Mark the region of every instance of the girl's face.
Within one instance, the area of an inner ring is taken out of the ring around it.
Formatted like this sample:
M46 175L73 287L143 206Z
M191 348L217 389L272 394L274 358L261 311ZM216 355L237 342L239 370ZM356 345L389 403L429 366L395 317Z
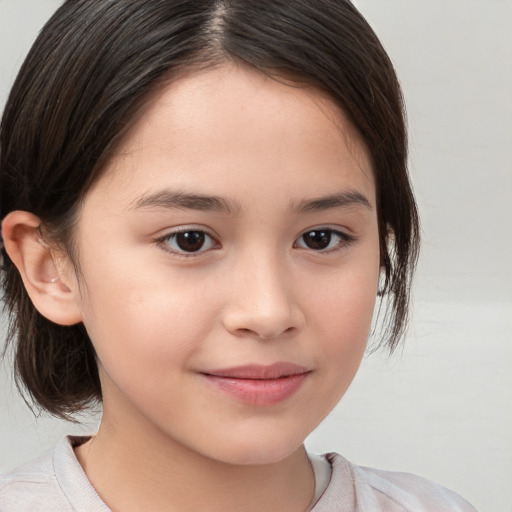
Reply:
M78 252L84 283L76 297L85 325L97 352L104 396L104 421L149 438L164 439L194 453L236 464L270 463L291 455L341 398L355 374L365 349L375 302L379 270L379 250L374 181L367 152L342 114L320 91L285 85L247 67L226 64L220 67L183 76L158 94L144 112L104 174L87 195L77 229Z

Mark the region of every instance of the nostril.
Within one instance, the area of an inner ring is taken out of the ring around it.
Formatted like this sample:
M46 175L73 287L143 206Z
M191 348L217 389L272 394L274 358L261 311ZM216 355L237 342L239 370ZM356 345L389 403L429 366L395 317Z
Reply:
M284 336L290 335L296 331L296 327L289 327L283 331L276 333L264 333L260 332L247 328L241 328L237 330L239 335L256 337L259 339L267 341L275 339Z

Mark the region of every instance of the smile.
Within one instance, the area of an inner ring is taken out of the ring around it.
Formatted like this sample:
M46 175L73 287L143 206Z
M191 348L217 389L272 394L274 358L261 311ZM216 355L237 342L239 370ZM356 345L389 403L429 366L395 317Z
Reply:
M218 390L246 404L258 406L269 406L277 404L289 398L296 393L310 374L311 370L301 366L290 363L277 363L269 366L261 365L248 365L225 369L209 371L202 374L209 384Z

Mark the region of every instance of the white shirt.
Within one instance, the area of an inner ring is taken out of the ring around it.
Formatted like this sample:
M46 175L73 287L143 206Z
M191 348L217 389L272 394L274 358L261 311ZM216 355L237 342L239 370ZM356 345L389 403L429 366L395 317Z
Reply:
M414 475L383 471L354 465L339 455L333 453L327 455L310 457L315 472L317 501L310 510L316 512L477 512L475 508L453 492ZM73 448L73 438L67 437L60 441L55 448L38 459L0 476L0 512L106 512L110 510L94 490L75 456Z

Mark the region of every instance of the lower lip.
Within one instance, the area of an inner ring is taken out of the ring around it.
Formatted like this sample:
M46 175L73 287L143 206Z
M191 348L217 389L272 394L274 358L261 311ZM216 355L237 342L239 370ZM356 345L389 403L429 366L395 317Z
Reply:
M277 404L284 401L294 395L299 389L309 374L309 372L307 372L274 379L248 379L216 376L212 375L203 375L209 383L221 391L247 404L258 406L269 406Z

